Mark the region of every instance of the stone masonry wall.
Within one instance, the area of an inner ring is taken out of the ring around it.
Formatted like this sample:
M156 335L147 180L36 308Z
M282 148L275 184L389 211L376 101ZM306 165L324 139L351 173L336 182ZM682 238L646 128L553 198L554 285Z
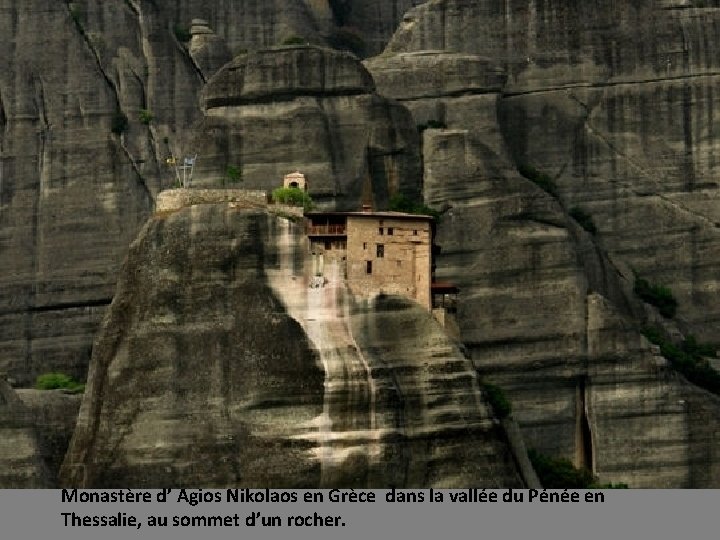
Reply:
M426 221L395 220L391 219L356 217L350 216L347 223L348 243L348 281L353 293L360 295L370 295L374 293L396 294L411 298L430 310L431 240L430 224ZM367 273L367 261L372 262L372 274ZM378 256L378 245L383 245L383 256ZM390 228L393 232L392 236L388 234ZM383 228L383 235L378 231Z
M226 202L235 202L247 204L251 206L256 206L263 207L267 206L267 192L258 190L226 189L173 189L161 192L158 196L156 204L156 211L161 212L174 211L189 206L200 204L212 204Z

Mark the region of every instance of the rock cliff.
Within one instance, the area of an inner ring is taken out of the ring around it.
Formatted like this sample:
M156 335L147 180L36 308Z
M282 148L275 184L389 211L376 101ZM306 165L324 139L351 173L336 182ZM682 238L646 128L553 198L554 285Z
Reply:
M386 206L389 196L400 191L415 197L419 196L421 177L418 135L413 120L405 108L376 94L372 77L352 54L311 46L290 46L238 56L215 75L203 89L202 100L205 116L195 133L193 147L203 158L195 169L195 184L199 186L218 186L231 180L225 178L228 166L238 169L243 188L273 190L284 175L295 170L302 170L308 179L309 191L316 203L326 207L353 210L359 208L364 195L372 194L377 207Z
M42 455L41 443L31 413L24 405L17 395L2 376L0 380L0 486L16 488L34 489L55 487L55 479L43 460Z
M4 0L0 14L0 351L0 371L25 388L42 372L61 371L82 379L94 353L92 380L63 478L76 485L119 485L124 474L138 484L183 482L318 485L377 485L384 474L404 485L455 485L461 460L478 464L461 475L487 485L515 484L517 474L504 457L498 470L493 460L505 454L465 363L430 323L405 305L330 305L344 353L323 345L321 330L303 319L309 300L293 298L292 273L281 270L280 228L262 212L241 218L223 209L195 209L151 221L135 248L107 323L93 351L93 340L113 298L121 262L161 191L175 180L165 158L198 152L197 185L216 187L232 179L249 188L274 188L283 174L301 167L321 208L353 208L369 192L382 207L392 192L423 193L427 203L443 211L437 276L460 284L459 328L476 368L508 390L527 445L590 467L603 479L653 487L718 487L717 398L689 384L670 369L638 331L644 323L659 324L675 336L694 333L703 341L720 342L720 220L717 177L718 2L648 0L583 3L567 0L318 0L98 1ZM4 420L6 449L23 448L20 459L2 485L51 485L66 440L73 398L21 390ZM267 378L298 402L274 404L275 389L262 389L262 404L254 408L226 388L249 388L221 359L236 355L267 376L264 332L235 317L234 304L251 293L220 253L225 248L234 258L255 260L258 302L244 315L287 328L297 363ZM403 318L424 331L403 346L435 349L437 366L452 366L460 386L427 376L372 328L397 325ZM680 305L675 320L666 320L632 294L634 273L671 288ZM456 426L457 414L442 407L464 412L470 439L493 456L433 433L433 446L419 447L426 424ZM255 476L246 466L280 440L290 448L292 472L270 452L268 476ZM188 261L208 248L208 267L161 261L158 245L170 246L166 257ZM553 183L543 189L517 172L527 164L547 174ZM366 54L379 53L394 30L385 52L361 65L352 55L326 49L328 43ZM254 441L241 463L229 457L250 432ZM193 468L207 456L226 460L217 472ZM199 342L220 343L206 366ZM591 235L575 220L580 209L598 230ZM391 385L384 355L403 367ZM137 312L146 302L136 278L160 307ZM415 407L407 410L393 402L399 394L411 396ZM172 335L175 324L197 338L197 344ZM446 385L453 398L423 398ZM410 415L401 433L395 425L401 409ZM224 227L246 243L235 244L218 232ZM354 384L334 380L347 365ZM329 427L326 407L337 415L336 432ZM212 422L201 420L209 396ZM230 288L224 299L213 296L217 286ZM396 478L397 464L416 459ZM282 432L289 418L302 429ZM208 370L196 378L188 365ZM69 416L53 414L56 401ZM315 44L279 47L285 41ZM299 386L297 373L312 374ZM462 409L480 398L478 409Z
M696 425L694 410L717 411L717 397L694 389L664 365L638 331L644 323L661 324L717 342L718 222L716 212L718 187L712 178L713 60L706 57L715 43L711 37L719 12L716 8L667 10L657 1L584 6L572 2L433 0L409 12L383 55L366 61L380 92L406 104L423 132L424 193L427 203L446 210L439 229L438 275L461 285L459 316L462 336L482 374L500 383L509 393L527 444L551 455L562 455L594 470L604 480L623 481L632 486L704 486L718 483L715 427ZM633 298L633 271L658 283L670 284L681 308L671 324ZM518 169L529 164L547 173L552 183L542 188L519 174ZM590 216L598 231L589 235L570 215L578 208Z
M503 434L484 403L473 368L424 309L388 300L375 305L354 306L338 273L329 272L327 287L310 290L304 233L285 219L272 217L260 210L240 210L224 204L196 206L152 219L133 244L114 299L94 350L88 385L74 437L60 476L63 484L91 487L129 486L245 486L249 487L418 486L523 485Z
M279 44L295 36L321 45L342 25L369 32L366 41L378 52L411 1L375 2L329 2L325 0L227 0L160 2L146 0L108 1L5 0L0 18L0 252L0 366L21 385L30 385L38 373L61 370L80 378L85 376L93 337L111 298L119 265L132 239L152 209L155 194L174 183L174 174L165 164L167 157L192 152L188 128L203 116L197 101L203 84L235 54ZM370 93L348 118L366 115L390 118L401 113ZM315 141L319 154L342 167L328 175L337 178L357 171L343 168L348 158L330 154L328 137L336 137L329 110L327 136ZM371 166L382 174L392 170L395 162L380 150ZM330 4L343 4L352 19L335 21ZM394 129L395 119L368 122L380 129ZM285 122L305 120L291 113ZM383 134L373 136L382 147ZM330 105L344 108L342 99Z

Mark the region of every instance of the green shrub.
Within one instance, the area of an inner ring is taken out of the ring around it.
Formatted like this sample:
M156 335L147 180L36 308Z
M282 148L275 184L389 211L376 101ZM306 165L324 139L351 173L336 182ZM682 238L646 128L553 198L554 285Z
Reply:
M312 207L312 201L310 196L304 191L298 188L278 188L272 191L272 198L274 202L294 206L301 206L304 208L308 209Z
M41 390L64 389L76 392L80 392L84 390L85 385L75 380L70 376L60 373L46 373L37 377L36 382L36 388Z
M305 38L295 35L286 38L282 41L281 45L305 45L307 44L307 40Z
M399 212L401 212L418 215L425 215L432 216L436 222L440 220L441 213L421 203L417 203L400 193L398 193L390 197L389 204L389 210Z
M675 315L677 307L677 301L673 296L669 288L650 283L644 279L636 277L634 285L634 292L645 302L657 307L662 316L666 318L671 318Z
M499 419L503 419L509 416L512 410L511 403L507 398L503 390L498 386L486 383L482 385L489 402L494 410Z
M564 458L552 458L539 453L533 449L528 450L528 456L543 487L550 489L586 489L591 487L595 484L596 480L592 473L586 469L578 469L568 460Z
M232 165L228 165L226 171L226 177L230 183L236 183L242 181L242 173L240 168L236 166Z
M175 25L173 30L175 36L178 41L182 43L186 43L190 41L192 37L190 31L187 27L180 25Z
M716 350L712 345L698 343L695 337L690 335L678 346L669 341L660 329L653 327L647 327L642 330L643 335L652 343L659 346L662 355L670 362L673 367L691 382L715 394L720 395L720 374L708 362L705 357L716 357Z
M149 125L153 119L154 117L152 113L149 110L145 109L141 109L139 113L139 121L144 124Z
M557 197L557 187L551 178L546 174L527 164L521 164L518 168L519 173L524 177L534 183L549 194L553 196Z
M585 230L589 233L593 235L597 234L597 228L592 220L591 216L582 209L578 207L574 207L569 211L569 215Z
M125 131L126 131L129 123L126 115L122 111L118 110L114 114L112 118L111 125L111 130L114 134L119 135Z

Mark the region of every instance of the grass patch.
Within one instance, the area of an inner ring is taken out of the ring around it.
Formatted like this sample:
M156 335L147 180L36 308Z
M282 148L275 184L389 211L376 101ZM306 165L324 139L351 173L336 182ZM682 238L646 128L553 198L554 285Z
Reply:
M233 165L228 165L226 169L226 177L229 182L234 184L242 181L242 173L241 169L237 166Z
M77 393L83 392L85 388L85 384L78 382L68 375L61 373L47 373L38 376L36 380L36 388L40 390L47 390L62 389Z
M673 297L671 290L667 287L651 283L645 279L640 278L636 276L634 286L634 293L645 302L657 307L662 316L666 318L673 318L676 313L678 301Z
M415 202L399 193L391 196L389 203L389 210L392 211L401 212L418 215L425 215L433 217L436 222L439 222L441 216L440 212L420 203Z
M139 120L142 124L147 125L151 123L154 118L152 112L146 109L141 109L139 112Z
M284 46L295 45L307 45L308 43L306 39L297 35L293 35L286 38L280 44Z
M521 164L518 168L518 172L524 177L532 182L552 196L557 197L557 187L553 180L548 175L529 165L525 164Z
M555 458L544 455L530 448L528 456L543 487L549 489L627 489L628 485L624 483L612 483L600 484L592 472L584 468L578 469L568 460L564 458Z
M714 346L698 342L694 336L690 335L680 344L676 345L666 338L664 333L657 327L647 327L642 330L643 335L652 343L659 346L662 355L670 362L673 367L692 383L715 394L720 396L720 374L709 363L706 357L716 357L717 352Z
M590 471L586 469L577 469L568 459L562 458L555 458L544 455L531 448L528 452L528 456L543 487L550 489L586 489L590 487L594 484L596 479Z
M308 209L312 208L313 203L311 197L304 191L298 188L278 188L272 191L272 200L277 203L301 207Z
M590 215L582 209L578 207L573 207L575 208L570 209L569 214L581 227L589 233L593 235L597 234L597 228L592 219Z

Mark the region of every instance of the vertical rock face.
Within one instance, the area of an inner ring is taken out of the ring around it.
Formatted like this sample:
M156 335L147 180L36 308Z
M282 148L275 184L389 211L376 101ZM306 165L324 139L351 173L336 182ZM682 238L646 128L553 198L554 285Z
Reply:
M113 113L117 108L117 97L83 36L76 31L66 5L59 2L35 0L9 5L0 16L0 156L0 329L0 367L21 384L27 384L43 371L60 370L84 377L92 336L112 295L115 273L123 253L152 204L148 189L132 165L122 139L110 132Z
M194 150L187 135L189 126L203 116L197 102L202 85L232 54L280 44L296 35L320 44L337 29L328 0L226 0L162 2L135 0L123 2L98 1L6 0L0 18L0 266L0 365L21 385L30 385L38 373L61 370L80 378L85 376L92 340L112 295L118 267L132 238L152 208L154 195L173 182L173 173L164 163L171 154L182 156ZM356 2L351 26L377 44L390 37L390 26L377 24L390 6L393 20L412 2ZM397 151L397 144L384 142L381 130L373 135L381 149L372 156L373 179L384 173L397 180L400 176L384 149ZM338 135L329 121L326 136L316 141L327 162L343 161L344 147L332 148L328 138ZM397 118L403 114L374 96L359 114ZM198 33L186 44L194 18L206 21L216 34ZM358 173L359 166L325 173L336 178ZM222 165L217 181L226 171ZM344 123L354 123L350 114Z
M359 61L350 54L316 47L300 46L265 51L239 56L214 76L203 90L202 101L206 114L195 135L195 148L203 157L196 167L196 184L201 186L220 185L230 165L240 170L242 187L271 190L279 186L284 174L300 169L307 176L310 194L320 205L342 209L359 209L364 192L371 188L377 207L385 206L391 194L402 191L411 195L419 194L420 168L417 131L406 108L375 94L373 79Z
M192 36L189 46L189 54L202 73L203 77L207 80L225 64L231 60L232 56L230 51L224 40L213 32L206 21L195 19L190 30Z
M55 483L53 477L43 461L41 445L34 425L32 416L12 389L2 376L0 380L0 486L5 489L10 488L36 489L54 487Z
M202 205L150 221L132 247L119 287L95 348L89 381L76 431L61 474L62 484L91 487L196 485L266 487L402 486L407 487L522 486L503 434L484 401L471 362L464 358L426 311L403 302L387 300L355 307L339 273L327 268L327 286L310 290L305 236L292 224L257 211L239 211L226 205Z
M720 242L714 127L717 101L713 92L718 60L714 30L720 17L717 7L694 8L691 2L676 10L652 1L585 6L569 1L539 2L528 0L503 3L474 0L435 0L411 11L388 47L388 53L435 49L489 56L505 69L508 77L499 106L498 125L514 162L530 164L553 176L566 207L579 206L592 215L608 252L653 281L671 284L680 304L680 315L695 333L712 342L719 338L717 264ZM470 32L471 25L485 30Z
M305 457L309 444L296 437L308 429L303 426L321 413L322 375L311 347L297 323L288 317L263 276L267 215L260 213L241 213L226 206L200 206L150 221L132 247L115 298L95 346L86 393L75 434L61 474L64 484L96 486L213 486L240 485L252 487L317 485L319 472L318 465Z
M679 326L708 340L717 341L718 191L713 179L713 82L712 36L717 9L664 10L655 2L578 5L574 2L432 0L409 13L383 55L365 62L381 92L406 104L423 132L424 191L427 204L446 209L439 228L438 277L456 281L461 288L459 314L462 336L482 374L500 383L508 392L528 446L553 455L562 455L590 468L603 479L626 482L632 486L702 486L718 484L715 427L699 427L693 411L705 419L717 413L718 400L680 380L651 350L637 330L647 314L632 296L633 269L652 281L670 284L680 304ZM558 187L550 195L517 174L519 164L530 164L549 174ZM594 237L583 231L567 214L573 206L586 210L600 231Z
M424 3L428 0L327 0L332 9L333 21L340 29L347 28L355 31L363 39L367 55L379 54L383 49L403 19L404 14L413 7Z
M76 423L78 413L82 399L82 394L69 394L62 390L51 390L19 389L15 391L26 410L36 431L42 457L53 486L57 485L58 474L69 445Z

